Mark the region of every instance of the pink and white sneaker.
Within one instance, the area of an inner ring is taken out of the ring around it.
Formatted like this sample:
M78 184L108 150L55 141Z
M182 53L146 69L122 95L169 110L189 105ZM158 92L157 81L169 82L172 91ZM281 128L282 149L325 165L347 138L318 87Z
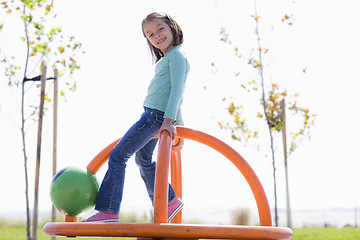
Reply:
M181 209L183 206L184 205L181 199L177 197L176 197L168 203L168 213L167 222L169 223Z
M106 223L113 222L119 222L119 216L120 215L106 212L101 212L99 211L98 213L82 221L83 222L102 222Z

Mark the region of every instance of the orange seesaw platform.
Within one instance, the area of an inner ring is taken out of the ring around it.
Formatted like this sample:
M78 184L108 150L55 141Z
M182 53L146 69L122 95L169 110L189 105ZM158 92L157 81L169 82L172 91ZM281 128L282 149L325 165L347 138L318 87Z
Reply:
M284 240L291 239L292 235L292 231L290 229L286 228L263 226L231 226L221 225L223 226L211 225L168 224L138 223L66 223L49 223L45 225L46 232L48 235L59 236L79 236L92 237L96 236L103 237L120 237L155 238L175 238L206 239L263 239L265 240L280 239Z
M172 141L167 131L162 132L159 142L154 194L154 223L85 223L77 222L76 216L66 216L64 223L47 223L44 227L44 231L47 235L56 236L67 236L136 237L139 239L148 238L195 239L256 239L260 240L275 239L284 240L291 239L293 233L291 229L284 227L273 227L271 217L270 209L265 192L257 176L253 170L243 157L232 148L220 140L205 133L184 127L177 127L178 137L193 140L206 145L214 149L223 155L235 165L244 177L253 192L258 209L260 226L206 225L199 225L181 224L181 211L172 221L172 223L166 223L167 219L167 206L169 166L171 160L171 183L177 195L182 198L181 152L171 152ZM88 164L87 169L95 174L99 169L108 159L110 152L120 139L118 139L105 148Z

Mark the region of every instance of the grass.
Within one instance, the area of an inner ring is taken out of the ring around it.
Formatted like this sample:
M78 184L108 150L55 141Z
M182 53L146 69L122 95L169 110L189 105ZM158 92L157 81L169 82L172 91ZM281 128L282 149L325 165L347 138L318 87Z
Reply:
M360 228L348 227L344 227L346 228L311 228L295 229L293 230L294 234L292 240L351 240L360 239Z
M20 219L18 220L9 220L0 218L0 240L27 240L26 229L26 222ZM145 213L142 215L138 215L133 212L126 212L120 214L120 218L125 222L151 222L152 211L147 214ZM37 236L38 234L37 240L51 240L51 237L46 235L43 231L42 227L45 223L50 222L50 219L44 219L37 225L39 226ZM103 240L107 238L82 238L78 237L74 238L61 237L57 237L57 239L70 240L72 239L77 240ZM58 214L57 218L57 222L63 222L64 220L63 215ZM135 240L135 238L110 238L115 240L124 239Z
M314 228L294 229L294 237L290 240L349 240L360 239L360 228L347 227L345 228ZM0 240L26 240L26 231L24 227L0 227ZM39 228L38 233L38 240L49 240L52 238L45 234L41 228ZM74 240L104 240L104 238L78 238L78 237ZM59 240L63 239L65 240L70 238L58 237ZM113 239L125 239L123 238L110 238Z
M1 227L0 230L0 240L26 240L26 230L25 228L13 227ZM103 240L107 238L82 238L78 237L74 238L61 237L57 237L58 240L67 240L71 239L78 240ZM38 228L38 240L51 240L51 236L48 236L44 233L42 228ZM119 240L120 239L125 239L123 238L110 238Z

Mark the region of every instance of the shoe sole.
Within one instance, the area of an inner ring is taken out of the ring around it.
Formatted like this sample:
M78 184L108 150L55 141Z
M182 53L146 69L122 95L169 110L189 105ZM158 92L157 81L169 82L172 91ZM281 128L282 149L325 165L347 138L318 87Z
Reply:
M117 222L121 222L117 219L107 219L103 220L99 220L87 221L85 220L81 222L91 222L89 223L97 222L110 223Z
M170 223L170 222L175 216L182 208L184 204L182 201L180 205L179 203L179 205L172 213L167 219L167 222Z

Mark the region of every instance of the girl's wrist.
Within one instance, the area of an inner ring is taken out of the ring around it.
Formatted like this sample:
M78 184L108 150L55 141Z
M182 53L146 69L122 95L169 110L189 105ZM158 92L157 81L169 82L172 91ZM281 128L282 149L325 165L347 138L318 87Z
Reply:
M175 125L175 121L173 119L169 118L164 118L164 123L168 124Z

